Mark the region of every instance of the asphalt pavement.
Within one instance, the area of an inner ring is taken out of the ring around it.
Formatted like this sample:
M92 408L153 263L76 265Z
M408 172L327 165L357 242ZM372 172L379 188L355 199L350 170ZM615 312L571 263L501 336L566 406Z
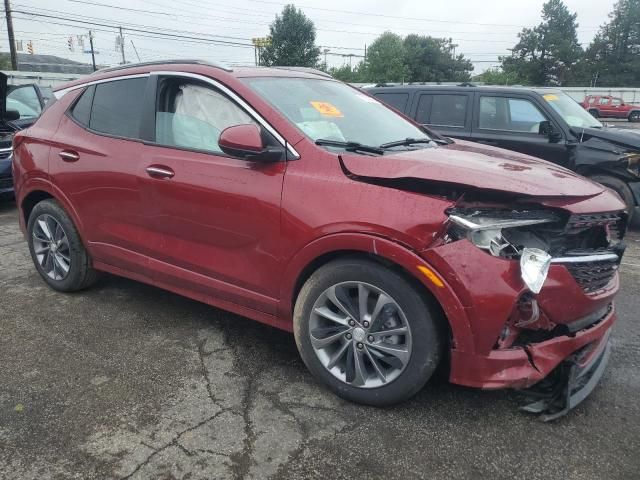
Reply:
M640 475L640 298L640 235L632 234L621 271L622 282L610 364L598 388L583 404L556 423L544 424L535 417L519 412L515 395L509 391L485 392L437 382L430 384L411 401L391 408L379 409L350 404L329 393L310 376L298 356L292 336L241 317L132 281L107 275L89 291L64 295L48 288L34 270L19 226L14 203L0 202L0 479L243 479L346 478L511 479L638 479Z

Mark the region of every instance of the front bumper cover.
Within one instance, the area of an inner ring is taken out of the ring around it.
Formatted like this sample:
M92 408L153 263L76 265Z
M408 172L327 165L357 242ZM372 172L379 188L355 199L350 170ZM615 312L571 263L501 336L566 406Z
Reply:
M545 422L551 421L562 417L588 397L598 384L606 368L610 355L609 331L606 337L592 353L579 351L561 363L546 379L530 388L521 391L526 404L520 408L524 411L536 414L541 414L541 420Z

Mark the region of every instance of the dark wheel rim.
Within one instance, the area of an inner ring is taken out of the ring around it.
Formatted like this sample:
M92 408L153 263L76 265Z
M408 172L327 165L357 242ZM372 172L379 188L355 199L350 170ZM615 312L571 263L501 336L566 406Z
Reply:
M309 324L309 334L311 343L316 355L322 364L334 377L351 386L362 388L376 388L389 383L399 377L408 364L412 350L411 330L404 313L396 301L384 291L370 284L352 281L336 284L323 292L313 306Z
M49 278L56 280L62 280L66 278L69 273L71 265L69 241L67 236L61 224L53 217L47 214L41 214L34 223L32 235L34 252L39 265Z
M640 120L640 113L632 113L630 116L630 120L634 122L636 122Z

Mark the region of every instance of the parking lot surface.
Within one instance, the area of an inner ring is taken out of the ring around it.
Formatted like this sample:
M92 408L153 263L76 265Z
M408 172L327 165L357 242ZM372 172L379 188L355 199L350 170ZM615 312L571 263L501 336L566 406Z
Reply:
M485 392L435 382L406 404L386 409L363 407L340 400L314 381L299 359L292 336L254 322L133 281L107 275L91 290L75 294L59 294L46 286L33 267L19 227L14 203L0 202L0 479L89 479L132 478L139 479L348 478L637 479L640 471L640 298L640 235L630 235L622 271L622 290L617 303L619 316L613 336L613 354L602 382L590 398L560 421L548 425L517 410L516 396L510 392Z

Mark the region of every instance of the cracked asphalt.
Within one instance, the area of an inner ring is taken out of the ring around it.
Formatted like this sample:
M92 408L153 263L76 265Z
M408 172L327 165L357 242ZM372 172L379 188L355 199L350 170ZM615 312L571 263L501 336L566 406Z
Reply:
M343 402L314 381L299 358L291 335L146 285L107 275L94 288L78 294L59 294L46 287L34 269L18 226L15 204L0 201L0 479L192 479L392 478L466 479L637 479L640 471L640 337L638 288L640 284L640 234L628 236L629 249L622 270L622 290L618 302L619 319L614 331L612 359L600 385L588 400L557 423L545 424L517 410L516 396L510 392L484 392L433 381L410 402L383 410Z

